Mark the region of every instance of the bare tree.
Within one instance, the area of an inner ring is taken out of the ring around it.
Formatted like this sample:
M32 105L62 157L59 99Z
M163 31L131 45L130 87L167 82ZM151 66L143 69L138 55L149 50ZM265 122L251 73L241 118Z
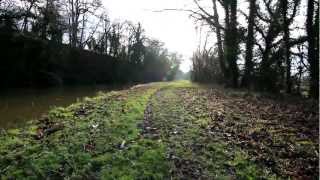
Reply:
M26 33L27 31L28 33L28 21L29 23L28 19L31 17L35 18L35 16L32 12L32 9L36 7L36 6L39 1L37 0L23 0L24 4L23 9L24 7L24 13L23 11L24 17L22 27L22 32Z
M238 41L237 18L237 0L225 1L219 0L220 3L224 9L225 13L225 23L223 27L219 22L219 16L218 14L216 0L212 0L213 15L206 10L201 6L197 0L194 0L195 5L196 4L199 11L192 11L194 18L195 16L198 20L202 20L208 23L216 33L217 39L218 51L220 62L220 66L223 71L228 85L234 87L238 87L238 81L239 75L237 63L238 47ZM224 44L222 39L221 30L224 30Z
M121 45L121 42L120 42L122 34L122 24L120 23L113 23L111 29L111 33L109 38L110 44L109 52L108 54L115 57L118 57Z
M290 48L295 45L301 43L305 41L304 37L294 40L290 38L290 30L289 28L293 21L296 14L298 5L300 4L300 0L294 0L290 2L290 7L288 1L282 1L264 0L257 8L257 13L258 21L254 24L257 31L262 38L257 41L256 44L259 48L261 54L261 61L259 71L260 83L259 85L260 89L265 90L278 91L282 84L284 73L285 72L286 76L286 80L287 92L290 92L291 86L291 69ZM283 64L287 65L285 70ZM291 14L289 14L289 6Z
M89 13L92 17L97 16L96 14L97 8L98 10L101 6L101 1L99 0L66 0L65 4L65 8L67 16L68 24L69 43L71 47L79 47L83 48L86 43L90 38L88 38L84 42L84 37L85 29L87 29L88 17ZM96 27L91 31L96 31L97 27L96 25Z

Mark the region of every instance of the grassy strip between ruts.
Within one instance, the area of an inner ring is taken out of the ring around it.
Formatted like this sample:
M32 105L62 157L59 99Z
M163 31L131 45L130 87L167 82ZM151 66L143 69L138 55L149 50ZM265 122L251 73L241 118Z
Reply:
M162 143L157 142L143 138L140 134L140 130L137 125L143 121L144 111L149 98L153 94L160 88L167 85L167 83L155 83L147 85L138 86L129 90L113 92L105 94L101 93L97 98L86 98L83 102L77 103L65 108L56 108L50 111L47 117L43 118L38 122L34 122L23 129L14 129L1 132L0 141L0 173L1 179L115 179L163 179L168 173L168 165L165 159L165 148ZM56 127L63 127L49 134Z

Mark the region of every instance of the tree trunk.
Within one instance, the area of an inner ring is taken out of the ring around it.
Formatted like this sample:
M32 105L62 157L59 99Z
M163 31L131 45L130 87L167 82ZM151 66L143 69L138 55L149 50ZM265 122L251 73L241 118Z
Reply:
M265 48L263 52L262 59L260 66L260 74L259 86L260 90L265 91L274 91L274 81L272 81L275 75L271 74L270 66L270 62L271 46L272 46L271 43L272 41L270 36L267 36L265 42Z
M239 75L237 63L238 45L237 18L237 0L233 0L230 4L230 47L229 58L231 75L232 87L236 88L237 86L238 88L238 81Z
M85 16L83 13L82 20L82 25L80 38L79 43L79 47L82 49L86 48L84 47L85 45L83 41L84 36L84 32L86 23L85 24L86 18L85 20Z
M238 87L238 79L239 75L237 63L238 44L237 27L237 0L233 0L231 1L226 1L223 3L225 10L225 45L224 56L228 66L226 68L228 85L235 88Z
M287 93L291 93L292 88L291 71L291 65L290 52L289 37L290 39L289 24L287 16L288 6L288 0L283 0L282 3L282 15L283 23L284 41L284 57L286 65L286 91Z
M316 42L316 35L313 22L314 16L314 0L308 0L307 19L306 27L307 31L308 39L308 59L310 66L310 87L309 94L312 98L316 98L316 100L319 96L319 59L317 59L316 44L319 42ZM318 27L318 24L314 25Z
M246 48L245 65L245 70L243 78L241 84L242 87L246 87L250 88L252 83L253 64L252 57L253 59L253 54L254 36L254 24L256 7L255 2L256 4L256 0L250 0L249 10L248 27L248 32L246 44Z
M223 46L221 32L221 27L219 27L220 23L219 22L219 16L217 11L216 0L212 0L213 5L214 17L213 15L214 23L218 26L214 27L216 28L216 35L218 48L218 52L220 67L222 72L225 78L226 70L224 58L223 51Z

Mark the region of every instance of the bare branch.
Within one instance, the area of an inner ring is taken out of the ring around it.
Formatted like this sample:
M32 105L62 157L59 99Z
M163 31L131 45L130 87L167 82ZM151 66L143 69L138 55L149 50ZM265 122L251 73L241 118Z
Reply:
M155 10L151 12L156 12L173 11L178 11L191 13L190 16L198 20L202 20L206 21L209 25L211 25L215 27L219 27L219 28L224 30L224 27L219 24L218 24L213 21L213 17L211 14L210 17L204 15L199 12L189 9L176 9L168 8L170 9ZM198 16L200 17L195 17ZM194 16L195 15L197 16Z

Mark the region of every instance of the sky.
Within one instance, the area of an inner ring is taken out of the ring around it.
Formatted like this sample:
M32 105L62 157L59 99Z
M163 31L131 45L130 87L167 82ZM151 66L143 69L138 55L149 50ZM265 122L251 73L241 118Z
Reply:
M185 72L189 71L191 66L191 61L190 59L193 53L197 49L199 38L199 34L194 23L194 20L190 18L185 12L172 11L154 12L158 10L177 8L183 8L190 4L190 0L102 0L104 6L107 10L109 17L113 20L118 21L129 20L136 23L140 22L145 30L146 35L157 39L165 43L165 47L171 52L177 52L183 56L183 60L180 66L180 69Z

